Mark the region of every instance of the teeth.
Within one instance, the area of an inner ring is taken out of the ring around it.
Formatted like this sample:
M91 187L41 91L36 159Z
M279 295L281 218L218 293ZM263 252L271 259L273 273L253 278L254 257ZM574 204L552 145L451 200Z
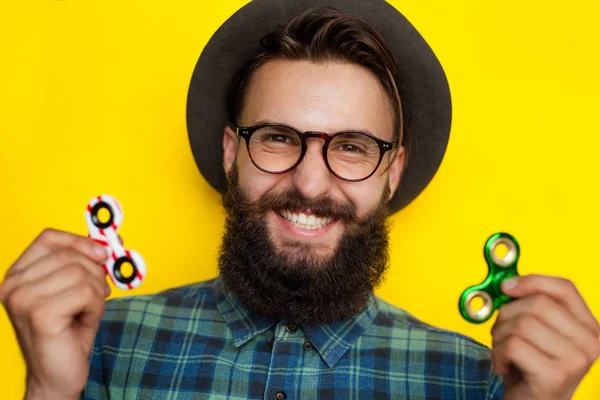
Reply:
M315 229L329 224L333 221L332 217L324 218L326 217L317 217L313 215L308 216L303 213L293 213L288 210L283 210L279 212L279 214L294 225L304 229Z

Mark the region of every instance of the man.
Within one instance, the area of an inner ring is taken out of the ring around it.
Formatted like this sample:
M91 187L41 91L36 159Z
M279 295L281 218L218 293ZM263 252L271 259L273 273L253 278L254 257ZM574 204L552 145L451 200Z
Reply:
M427 325L373 295L387 264L386 213L399 209L417 195L434 173L447 142L449 97L435 60L409 25L383 2L374 1L363 11L364 2L344 0L326 2L341 9L382 22L382 31L391 17L392 30L406 34L390 48L376 30L360 20L332 9L308 9L279 30L264 37L261 52L247 55L242 35L257 35L247 29L265 21L265 15L290 17L307 8L303 1L255 0L214 36L191 82L190 140L202 172L215 180L226 176L228 187L223 199L228 218L219 259L219 277L211 281L173 289L155 295L124 298L103 303L109 291L100 265L106 257L105 249L89 239L59 231L45 230L11 267L0 289L0 300L7 307L28 366L27 397L32 399L185 398L259 398L568 399L600 353L598 323L573 285L555 277L527 276L503 283L505 292L516 299L502 308L492 332L494 338L492 351L464 336ZM222 78L232 79L228 68L215 69L215 64L225 66L235 44L241 49L229 61L246 60L232 83L228 100L228 121L222 135L222 156L214 157L214 138L204 124L220 124ZM222 163L221 174L203 165L207 158ZM421 167L410 174L406 166L409 149L411 161ZM399 48L409 48L398 64Z

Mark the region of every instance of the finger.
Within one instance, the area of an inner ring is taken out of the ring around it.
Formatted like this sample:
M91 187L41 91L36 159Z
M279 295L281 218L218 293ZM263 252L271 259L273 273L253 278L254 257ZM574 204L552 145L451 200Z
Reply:
M571 281L560 278L548 276L532 274L516 278L516 286L509 288L506 281L503 283L502 288L505 293L513 297L523 297L535 294L544 294L550 296L557 302L564 305L573 316L584 324L586 328L596 337L600 336L600 325L598 321L594 316L577 289Z
M9 275L0 287L0 302L13 290L21 285L38 280L43 279L62 267L67 264L79 264L89 271L90 274L98 279L105 280L106 273L102 267L82 254L70 248L61 248L33 262L33 264Z
M523 315L531 315L551 328L566 339L573 342L576 347L586 350L592 350L597 347L598 339L587 330L584 325L567 311L564 306L558 303L553 299L547 296L537 294L532 296L515 300L502 306L492 330L494 336L498 334L496 330L507 322Z
M103 298L108 296L107 291L110 290L105 280L92 276L83 266L76 264L71 264L63 266L46 277L46 278L23 284L14 290L10 295L8 311L17 317L26 316L31 308L40 302L42 298L47 298L59 295L63 292L74 286L92 286L96 293Z
M67 264L78 264L82 266L93 276L103 280L107 273L98 262L92 260L86 256L70 248L63 248L52 252L47 256L34 262L34 263L18 272L23 282L28 282L46 277L49 274Z
M71 248L77 251L95 261L100 262L105 260L108 256L105 247L91 239L86 237L66 232L48 228L43 231L22 254L8 271L6 275L7 277L11 274L17 272L38 259L48 254L57 248Z
M120 244L123 246L124 244L122 237L119 235L118 234L118 239Z
M493 369L496 374L501 375L507 374L510 370L512 364L522 373L526 375L543 374L550 367L554 364L552 359L537 350L528 342L517 336L512 336L492 349L492 355Z
M532 345L536 350L557 361L562 362L578 354L582 357L587 357L584 353L584 349L578 347L556 331L550 326L531 315L525 314L521 314L495 327L493 334L493 347L498 346L515 335ZM588 359L590 363L595 360Z
M583 377L589 369L589 365L583 356L576 354L563 362L555 361L539 351L527 341L517 336L512 336L500 344L492 350L492 360L494 372L504 377L505 383L511 381L512 387L516 376L521 376L529 387L543 387L548 393L565 393L570 399L573 392Z
M104 304L103 297L98 295L91 285L79 285L75 284L62 292L58 295L41 298L39 304L32 313L30 323L37 334L54 334L62 332L72 324L74 316L78 316L78 320L87 327L96 327L104 312Z

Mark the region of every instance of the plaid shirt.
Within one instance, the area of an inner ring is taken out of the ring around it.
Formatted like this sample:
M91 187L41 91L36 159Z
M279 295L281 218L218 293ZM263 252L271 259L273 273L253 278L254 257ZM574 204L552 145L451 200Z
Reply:
M365 310L350 320L336 324L299 326L293 323L270 321L248 312L224 287L220 278L209 281L172 289L157 294L114 299L106 302L106 309L90 358L90 373L88 383L82 395L83 399L245 399L252 398L275 399L410 399L501 399L503 392L502 380L491 373L489 349L465 336L426 325L407 313L376 297L372 298Z

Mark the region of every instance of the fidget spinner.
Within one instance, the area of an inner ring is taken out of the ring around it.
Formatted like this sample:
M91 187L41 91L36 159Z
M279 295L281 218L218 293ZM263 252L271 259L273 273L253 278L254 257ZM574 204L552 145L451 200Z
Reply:
M121 244L117 232L123 221L123 212L119 202L111 196L107 195L102 195L91 199L85 212L85 217L90 238L108 248L111 255L103 265L104 269L116 287L125 290L136 288L141 284L146 275L146 267L144 259L136 251L124 248Z
M484 246L484 257L487 262L489 271L487 277L483 283L470 287L463 292L459 300L459 309L464 319L472 323L482 323L488 320L497 309L504 304L512 300L510 296L505 295L501 290L501 283L505 280L518 275L517 264L520 254L520 248L516 239L510 234L501 232L493 235L487 240ZM477 310L473 307L472 302L475 298L479 298L483 300L483 306ZM506 254L501 257L497 254L497 247L503 244L506 248Z

